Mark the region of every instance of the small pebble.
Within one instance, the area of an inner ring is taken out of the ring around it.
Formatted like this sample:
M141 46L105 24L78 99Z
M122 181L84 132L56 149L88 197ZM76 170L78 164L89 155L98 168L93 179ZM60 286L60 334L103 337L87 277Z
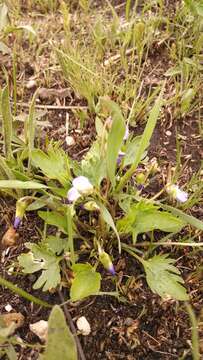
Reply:
M13 309L11 305L9 304L8 303L5 307L5 309L7 312L11 312Z
M78 330L80 331L82 335L86 336L90 334L91 330L90 324L89 323L85 317L83 316L79 318L78 318L76 323L77 325Z
M171 131L167 130L169 131L166 131L166 135L169 136L173 135L172 134Z

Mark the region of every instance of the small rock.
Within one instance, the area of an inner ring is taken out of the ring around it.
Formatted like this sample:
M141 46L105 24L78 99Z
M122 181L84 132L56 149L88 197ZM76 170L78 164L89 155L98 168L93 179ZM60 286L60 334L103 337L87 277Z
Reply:
M7 312L11 312L13 309L11 305L9 304L8 303L5 307L5 309Z
M36 87L37 84L36 81L37 80L31 79L27 82L26 87L27 89L31 89L35 87Z
M66 136L66 143L68 146L72 146L75 145L75 141L73 137L71 136Z
M171 131L167 130L169 131L166 131L166 135L169 136L173 135L172 134Z
M37 322L29 325L30 330L37 336L38 336L41 341L44 342L47 340L48 332L48 322L44 320L41 320Z
M79 318L78 318L76 323L77 325L78 330L80 331L82 335L86 336L90 334L91 330L90 324L89 323L85 317L83 316Z

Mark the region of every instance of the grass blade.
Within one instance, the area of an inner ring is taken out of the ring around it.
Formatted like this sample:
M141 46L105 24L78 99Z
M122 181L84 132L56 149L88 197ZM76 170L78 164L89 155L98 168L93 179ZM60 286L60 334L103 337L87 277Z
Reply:
M13 157L12 152L12 145L11 147L12 139L12 120L13 122L11 111L9 97L9 89L7 84L6 86L2 92L1 98L1 102L2 122L3 135L4 145L4 152L6 159L10 160Z

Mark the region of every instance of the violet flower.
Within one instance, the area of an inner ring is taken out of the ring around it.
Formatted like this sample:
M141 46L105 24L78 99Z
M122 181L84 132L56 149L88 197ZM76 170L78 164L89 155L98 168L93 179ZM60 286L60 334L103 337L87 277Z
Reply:
M182 190L177 186L179 185L169 184L166 186L166 190L168 193L170 195L175 199L182 203L186 202L188 199L188 193Z

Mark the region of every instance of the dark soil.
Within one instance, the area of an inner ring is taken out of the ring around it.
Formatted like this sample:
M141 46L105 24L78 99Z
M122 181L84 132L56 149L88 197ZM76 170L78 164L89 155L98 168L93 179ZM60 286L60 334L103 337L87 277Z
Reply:
M164 360L181 359L188 360L192 359L191 350L191 327L184 304L173 300L162 300L159 296L152 293L146 283L142 268L136 260L123 252L120 256L115 249L114 262L117 274L116 278L123 298L119 301L111 296L106 296L91 297L84 301L74 304L67 305L69 311L75 324L78 317L84 315L90 323L91 331L89 336L79 336L84 353L87 360L115 360L119 359L132 360ZM176 146L178 140L181 151L181 183L186 184L194 173L200 168L200 164L203 159L203 144L199 129L198 115L195 111L189 116L173 122L173 109L168 109L163 110L162 118L155 130L152 138L149 153L149 159L155 157L160 165L161 171L143 194L156 194L161 188L166 180L169 167L175 166L177 158ZM61 303L58 293L44 293L32 290L32 286L36 279L37 275L24 276L17 271L9 276L8 271L16 260L18 255L25 251L24 243L30 241L37 242L40 238L38 228L42 229L43 225L39 218L33 213L29 213L19 231L19 242L16 247L8 249L1 259L0 266L1 275L32 294L52 304L57 304ZM65 131L66 111L61 109L49 110L44 118L49 121L52 127L43 128L41 135L42 146L47 135L49 139L60 140L63 147L73 159L80 159L86 153L95 137L94 119L90 118L83 128L79 128L79 120L73 112L69 112L70 134L75 139L75 144L68 147L65 141ZM167 247L167 251L175 259L182 274L194 309L198 319L202 322L202 292L203 288L202 259L201 253L188 247L178 248ZM36 344L40 341L29 329L29 325L39 320L48 318L49 311L25 300L4 288L0 295L0 314L5 313L5 305L10 304L15 312L21 312L25 317L25 322L22 328L18 329L16 334L24 341L29 344ZM157 73L153 73L153 78L145 78L146 87L158 83L168 66L168 61L165 55L165 47L153 50L149 68L157 66ZM1 198L0 203L0 239L12 221L15 211L15 205L12 200ZM17 347L18 353L18 360L36 360L39 355L38 347L32 348ZM115 281L101 269L103 278L102 285L102 291L115 291ZM38 101L40 105L70 105L71 98L60 100L55 98ZM203 212L199 204L190 211L197 217L203 221ZM11 74L11 59L0 56L0 60ZM143 121L131 129L136 134L140 134L143 128ZM32 66L27 65L25 75L27 80L33 73ZM83 100L73 99L72 105L86 106ZM25 92L24 102L30 101L33 91ZM168 1L168 5L172 10L178 1ZM159 247L159 253L166 252L166 248ZM124 1L114 1L114 5L121 5ZM68 294L64 292L64 298L68 299ZM0 76L1 85L3 84L2 77Z

